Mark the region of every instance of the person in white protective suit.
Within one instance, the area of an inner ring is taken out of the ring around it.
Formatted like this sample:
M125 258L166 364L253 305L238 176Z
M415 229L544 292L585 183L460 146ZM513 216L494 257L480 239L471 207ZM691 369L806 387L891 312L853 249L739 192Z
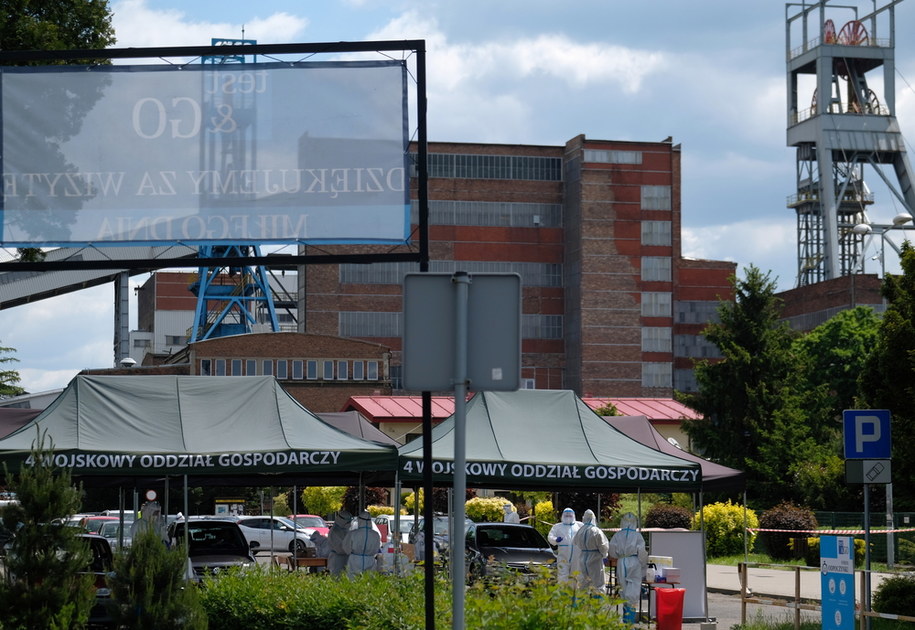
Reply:
M348 531L342 545L344 552L348 554L347 571L348 576L354 576L376 568L376 558L380 552L381 540L379 532L372 527L372 517L368 511L362 509L357 519L357 528Z
M334 520L334 525L330 530L328 539L330 547L330 553L328 557L328 570L333 575L339 575L344 571L347 565L347 554L343 549L343 541L350 529L350 524L352 520L351 514L348 511L342 510L335 513Z
M329 538L317 531L315 531L311 534L310 539L315 544L315 554L317 558L329 558L331 551ZM323 568L319 568L319 571L323 571Z
M638 530L638 520L635 514L628 512L621 517L620 530L613 535L609 543L609 555L617 559L616 574L621 596L625 601L624 610L624 621L634 621L641 593L641 584L646 573L648 555L644 538Z
M514 523L516 524L520 523L520 518L517 512L513 508L512 504L507 503L503 505L504 514L503 521L506 523Z
M153 531L164 543L168 543L168 537L164 525L164 521L160 504L156 501L151 501L143 505L140 510L140 518L133 521L130 525L130 538L135 541L140 534L149 531Z
M557 579L560 584L572 581L571 572L574 559L577 555L577 550L572 541L575 534L583 524L575 519L575 511L567 507L562 511L561 521L553 525L548 535L549 544L557 546Z
M579 552L571 569L578 572L578 586L583 589L592 589L603 594L605 587L605 576L603 566L603 560L608 556L609 543L603 531L596 525L594 512L589 509L583 515L581 526L573 537L573 543Z

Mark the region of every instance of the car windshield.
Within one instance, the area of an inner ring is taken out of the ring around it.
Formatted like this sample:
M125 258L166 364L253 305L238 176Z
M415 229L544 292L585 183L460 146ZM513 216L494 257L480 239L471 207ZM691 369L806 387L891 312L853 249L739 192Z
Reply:
M281 524L291 529L301 529L303 525L297 525L291 520L287 518L283 517L275 517L276 521Z
M547 544L540 533L530 527L505 527L497 525L476 528L476 537L478 546L529 548L546 548Z
M296 516L294 520L301 527L321 528L326 527L324 521L320 517L314 516Z
M194 556L218 553L226 553L247 554L248 548L246 541L237 526L233 523L212 521L204 522L191 522L188 526L189 555ZM184 536L183 527L179 524L175 532L175 536L178 540L182 540Z
M103 522L99 534L107 538L113 538L118 537L120 529L120 523L116 521Z

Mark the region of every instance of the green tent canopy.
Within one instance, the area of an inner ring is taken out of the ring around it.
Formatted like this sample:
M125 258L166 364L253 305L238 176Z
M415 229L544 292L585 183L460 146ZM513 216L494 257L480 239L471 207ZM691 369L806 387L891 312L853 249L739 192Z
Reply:
M83 479L184 475L205 477L212 483L251 485L280 479L289 484L315 478L323 480L392 480L397 458L394 447L361 439L328 425L292 398L273 377L227 377L156 375L141 376L76 376L61 394L41 415L0 441L0 459L13 474L31 462L31 448L41 432L53 446L55 463Z
M468 487L489 488L557 490L571 487L604 491L634 491L693 492L701 489L701 470L699 464L659 452L628 437L608 424L573 392L566 390L521 390L513 392L479 392L466 404L466 471ZM436 485L451 485L453 471L454 433L454 415L433 429L433 475ZM416 439L398 449L400 479L405 483L420 481L423 473L422 439Z

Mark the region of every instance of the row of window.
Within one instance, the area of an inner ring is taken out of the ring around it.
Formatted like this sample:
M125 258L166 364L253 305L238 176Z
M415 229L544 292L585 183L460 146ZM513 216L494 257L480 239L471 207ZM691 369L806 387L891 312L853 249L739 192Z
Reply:
M394 338L401 337L403 333L402 320L402 312L350 312L338 313L338 334L342 337L367 338ZM563 315L524 314L521 320L521 335L523 339L563 339Z
M199 374L207 376L274 376L279 380L333 380L376 381L380 379L378 360L291 359L199 359Z
M429 153L427 163L428 177L435 178L493 179L542 181L562 181L562 158L547 157L492 155L456 154ZM415 176L416 154L410 154L414 167L411 175Z
M521 277L523 286L562 287L562 264L489 261L451 261L430 261L429 271L436 273L453 273L460 270L470 273L518 273ZM379 284L402 285L405 273L419 273L419 263L401 262L391 263L374 263L370 265L350 264L341 264L339 270L340 283L345 284Z
M429 225L440 225L518 227L562 227L562 204L467 201L438 200L429 200ZM418 224L418 200L413 200L411 206L411 221Z

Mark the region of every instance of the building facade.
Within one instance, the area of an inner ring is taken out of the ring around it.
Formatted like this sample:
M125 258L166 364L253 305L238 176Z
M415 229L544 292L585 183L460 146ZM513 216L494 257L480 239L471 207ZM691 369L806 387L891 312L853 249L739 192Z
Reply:
M428 148L430 272L517 272L522 277L522 384L526 388L571 389L584 396L643 397L671 398L674 390L694 391L693 360L716 357L716 349L701 338L701 329L715 318L719 300L731 299L730 279L737 267L731 262L684 259L681 254L681 150L669 140L658 142L603 141L577 136L561 146L431 143ZM390 382L393 392L401 392L402 282L405 273L418 271L418 265L409 263L311 265L299 271L295 316L298 332L330 338L359 339L390 349ZM193 317L193 298L187 290L192 275L159 273L142 290L157 299L140 300L140 328L156 329L155 337L184 335ZM412 178L413 224L418 222L416 178ZM172 311L173 322L161 311Z

